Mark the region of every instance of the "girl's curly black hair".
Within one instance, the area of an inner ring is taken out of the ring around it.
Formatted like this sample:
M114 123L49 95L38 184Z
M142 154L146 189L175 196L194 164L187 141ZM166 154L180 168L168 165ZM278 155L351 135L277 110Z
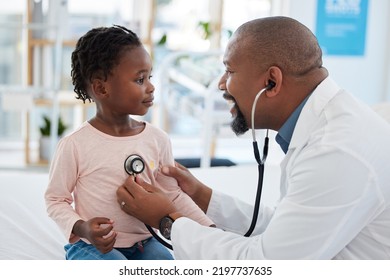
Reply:
M81 99L85 103L86 100L92 101L87 91L87 85L94 78L98 78L106 80L112 70L118 63L123 51L131 48L138 47L142 45L141 41L135 33L122 26L115 25L112 27L101 27L92 29L89 31L79 39L73 52L71 58L71 72L72 82L74 86L74 91L77 95L76 99Z

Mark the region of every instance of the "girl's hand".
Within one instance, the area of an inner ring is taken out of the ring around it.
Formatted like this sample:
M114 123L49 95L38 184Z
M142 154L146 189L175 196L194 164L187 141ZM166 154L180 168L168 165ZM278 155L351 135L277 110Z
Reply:
M79 220L75 225L73 230L74 234L86 239L99 250L103 254L110 252L113 248L116 240L117 233L113 231L113 221L107 218L101 217L96 217L86 221Z

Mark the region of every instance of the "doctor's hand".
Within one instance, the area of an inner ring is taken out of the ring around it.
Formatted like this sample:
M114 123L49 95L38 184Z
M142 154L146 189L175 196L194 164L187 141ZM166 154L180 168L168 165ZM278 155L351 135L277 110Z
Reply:
M176 179L181 189L190 196L195 203L206 213L209 204L210 198L211 200L212 189L205 185L195 177L192 174L188 169L179 163L175 162L175 166L164 166L161 170L164 175L172 177Z
M177 211L171 200L159 189L147 183L138 177L129 176L125 182L117 191L117 200L123 211L132 216L133 216L151 227L158 228L161 219L165 216L172 213L176 213Z

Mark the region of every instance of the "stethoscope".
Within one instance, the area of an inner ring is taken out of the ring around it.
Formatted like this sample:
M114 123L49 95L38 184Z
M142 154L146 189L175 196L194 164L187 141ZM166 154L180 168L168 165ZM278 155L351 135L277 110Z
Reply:
M264 140L263 153L261 158L256 139L254 120L255 111L257 102L263 92L271 89L275 86L274 82L270 80L266 88L259 91L255 98L252 106L251 115L251 126L253 142L253 146L254 156L258 164L258 184L257 189L252 220L248 231L243 235L248 238L252 233L256 225L260 206L261 196L263 183L264 171L264 165L267 158L268 152L269 137L268 136L268 128ZM145 167L145 164L143 160L139 155L133 154L128 157L125 161L124 166L126 172L130 175L135 176L138 174L142 173ZM167 242L163 239L153 230L151 226L145 224L150 233L162 244L173 251L172 245Z
M135 177L138 174L142 173L145 168L145 164L144 161L141 156L134 154L127 157L124 163L124 168L126 172L130 175ZM145 225L148 230L152 235L154 237L162 244L168 248L172 250L174 250L173 249L172 245L167 242L163 239L153 230L151 226L150 226L146 224Z
M244 235L245 237L249 237L252 233L256 225L259 211L262 191L264 174L264 168L268 153L269 137L268 138L269 131L267 128L266 135L264 140L263 153L261 158L256 138L255 129L254 121L255 123L255 118L254 118L256 106L258 100L262 94L264 92L273 88L276 84L271 80L269 80L268 86L259 91L255 98L252 106L251 115L251 126L253 142L253 146L254 156L258 164L258 183L256 196L254 205L254 209L251 224L248 230Z

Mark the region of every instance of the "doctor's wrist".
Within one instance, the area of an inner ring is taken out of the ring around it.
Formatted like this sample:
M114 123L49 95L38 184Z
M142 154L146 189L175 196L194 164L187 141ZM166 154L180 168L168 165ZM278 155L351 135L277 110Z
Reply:
M203 184L201 184L197 189L197 190L191 197L196 204L201 208L204 213L206 213L210 202L212 193L212 189Z
M174 221L179 218L184 216L179 212L171 212L173 213L169 213L168 216L170 216Z
M177 219L183 216L182 215L182 214L178 212L173 212L167 215L166 215L160 219L159 226L159 230L162 236L167 239L170 240L171 238L171 233L173 224L175 221Z

